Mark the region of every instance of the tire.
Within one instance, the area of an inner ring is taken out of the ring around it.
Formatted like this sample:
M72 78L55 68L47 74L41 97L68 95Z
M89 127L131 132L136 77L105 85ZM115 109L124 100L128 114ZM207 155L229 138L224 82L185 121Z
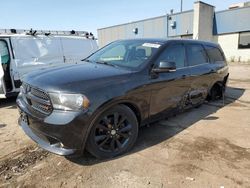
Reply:
M107 110L102 113L95 119L92 127L88 136L86 147L87 150L94 156L101 159L112 158L122 154L130 150L134 145L136 141L138 134L138 122L136 117L133 111L128 107L124 105L118 105Z
M217 100L222 98L222 91L223 93L221 86L217 85L216 85L212 88L211 93L211 100Z
M207 100L209 101L213 101L217 100L222 99L223 95L223 91L224 93L223 88L225 86L218 85L220 84L215 84L211 89L208 96L207 95Z

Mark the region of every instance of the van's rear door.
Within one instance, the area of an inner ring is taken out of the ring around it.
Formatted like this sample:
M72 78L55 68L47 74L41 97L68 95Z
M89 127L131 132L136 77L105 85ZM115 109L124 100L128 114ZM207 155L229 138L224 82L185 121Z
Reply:
M55 37L51 36L45 36L39 35L37 36L20 36L12 37L12 40L13 50L15 54L15 62L13 65L13 70L15 70L13 73L14 80L21 80L24 75L33 71L54 66L64 63L63 61L63 57L62 52L60 45L60 40Z

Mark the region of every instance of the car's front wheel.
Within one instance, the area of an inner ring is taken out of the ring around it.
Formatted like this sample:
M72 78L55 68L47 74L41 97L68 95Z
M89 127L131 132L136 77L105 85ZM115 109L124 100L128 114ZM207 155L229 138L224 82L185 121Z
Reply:
M124 105L118 105L107 110L97 117L91 129L87 142L87 150L93 155L98 158L111 158L122 154L126 152L132 148L136 141L138 133L138 124L137 119L133 111L128 107Z

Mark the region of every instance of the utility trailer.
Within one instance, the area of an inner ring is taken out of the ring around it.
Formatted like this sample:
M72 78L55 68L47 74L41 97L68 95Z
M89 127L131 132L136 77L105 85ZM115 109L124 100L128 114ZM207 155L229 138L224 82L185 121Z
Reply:
M21 79L25 74L35 70L57 66L66 63L78 63L85 58L97 50L98 48L96 40L92 33L89 33L85 31L63 31L33 30L0 29L0 98L4 98L17 95L20 89Z

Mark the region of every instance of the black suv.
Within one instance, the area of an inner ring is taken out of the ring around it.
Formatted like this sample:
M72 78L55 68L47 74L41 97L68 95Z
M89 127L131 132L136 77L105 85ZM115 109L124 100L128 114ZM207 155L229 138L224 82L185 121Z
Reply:
M220 98L224 92L228 76L228 69L223 52L218 44L193 40L168 40L146 39L134 39L117 41L110 44L101 49L79 63L57 67L28 74L23 80L21 91L17 99L17 103L20 113L19 123L25 132L29 136L43 148L59 155L69 155L82 153L85 147L92 154L99 158L107 158L117 156L131 149L136 141L139 127L185 110L201 104L208 98L213 99Z

